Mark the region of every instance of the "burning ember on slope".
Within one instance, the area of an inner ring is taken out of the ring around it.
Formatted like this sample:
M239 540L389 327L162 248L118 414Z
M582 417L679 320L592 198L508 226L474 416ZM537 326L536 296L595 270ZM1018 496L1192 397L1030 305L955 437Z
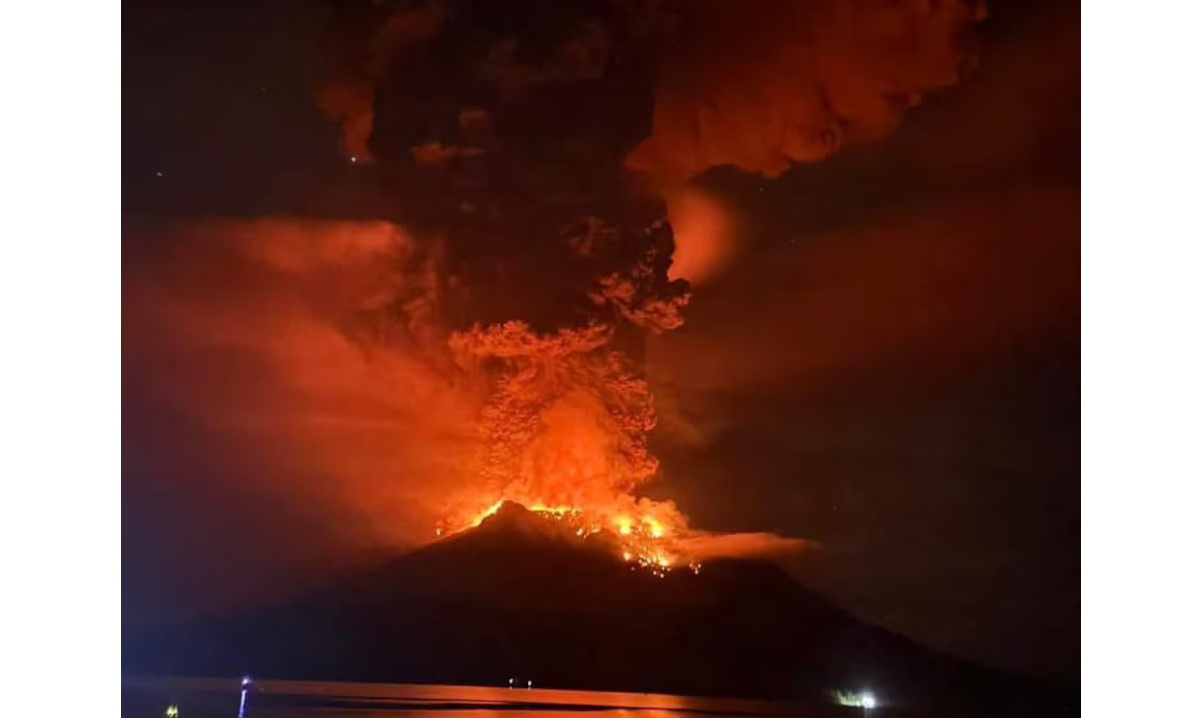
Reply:
M546 521L554 521L566 525L566 535L572 535L581 540L588 540L603 533L616 538L622 559L634 568L646 569L654 575L661 577L673 569L686 564L695 574L700 571L701 562L686 559L675 544L674 535L658 520L649 514L636 517L624 515L608 516L605 511L588 511L575 507L534 505L524 507ZM502 500L494 503L478 514L465 529L479 526L483 521L497 512L506 501ZM442 535L441 527L436 534Z

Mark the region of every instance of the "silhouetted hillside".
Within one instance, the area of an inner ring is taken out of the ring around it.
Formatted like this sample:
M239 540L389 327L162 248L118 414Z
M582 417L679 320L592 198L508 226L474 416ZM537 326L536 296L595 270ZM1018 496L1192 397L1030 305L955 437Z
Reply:
M713 560L698 573L677 569L660 578L620 561L604 545L606 538L584 542L560 534L559 524L509 504L476 529L443 540L290 604L223 621L212 621L156 634L124 647L125 670L163 674L235 675L246 672L278 678L503 685L513 676L546 687L778 698L812 698L827 690L869 688L887 700L918 710L956 715L1045 715L1053 706L1051 697L1033 692L1029 686L918 646L906 639L860 621L797 583L774 564L742 560Z

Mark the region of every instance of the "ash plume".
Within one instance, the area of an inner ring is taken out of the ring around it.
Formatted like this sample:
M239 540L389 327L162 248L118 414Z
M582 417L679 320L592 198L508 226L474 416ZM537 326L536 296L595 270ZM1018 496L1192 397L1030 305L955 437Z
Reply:
M887 134L923 93L957 82L972 57L966 32L981 15L976 2L753 0L749 3L539 0L515 5L468 0L335 3L327 49L328 77L317 90L317 103L340 130L343 155L373 168L396 207L390 221L334 223L290 219L205 223L161 230L181 236L174 255L149 258L129 285L129 352L144 359L165 353L169 360L143 378L161 398L257 456L262 482L281 494L338 504L361 518L354 533L392 544L430 540L439 517L461 527L504 498L555 508L581 506L606 521L645 520L628 530L655 538L667 528L686 538L688 524L674 505L637 496L658 472L646 439L657 420L644 360L647 338L682 326L692 283L701 284L726 262L736 227L712 199L686 194L682 181L722 163L775 177L793 162L818 161L843 145ZM656 193L635 191L630 169L652 174ZM729 541L728 552L771 540Z
M218 464L210 480L225 481L224 476L246 476L244 490L277 505L305 503L324 507L328 514L356 517L326 527L352 545L407 545L421 539L441 509L435 498L465 478L482 394L470 376L452 371L441 315L438 256L390 223L271 218L255 220L209 220L139 228L131 232L123 291L123 351L127 366L138 368L130 377L156 407L155 415L179 416L223 448L208 452Z
M657 465L645 442L655 422L651 392L640 368L619 343L618 319L541 333L518 321L456 330L447 319L461 291L440 266L440 243L420 240L387 222L347 222L271 218L180 223L139 229L126 258L124 355L142 392L165 413L181 416L223 448L212 453L218 475L240 476L251 484L233 490L264 496L273 505L321 505L331 523L324 528L351 546L405 546L432 540L439 523L457 527L500 497L529 505L582 507L598 522L626 515L652 518L663 529L685 525L672 503L636 499L632 491L655 475ZM678 295L636 291L611 301L610 318L647 316L647 328L679 320L646 308ZM629 272L604 272L602 277L625 276L632 287L647 291L646 257Z
M632 193L623 171L638 172L652 191L651 204L665 204L677 246L668 276L698 285L717 276L736 253L739 229L732 213L688 181L713 167L727 165L775 178L795 163L819 162L845 146L887 136L926 95L956 85L976 66L975 28L986 16L983 0L751 0L735 3L724 0L616 0L575 3L536 1L505 10L474 0L427 0L423 2L338 2L329 33L329 74L319 94L328 115L343 128L345 152L360 159L380 155L404 178L398 191L415 204L451 204L478 219L485 212L515 213L495 195L510 184L526 196L520 223L490 222L496 237L488 245L553 241L559 226L539 226L531 217L567 213L575 197L604 195L599 202L585 199L580 214L612 215L615 194ZM587 287L578 280L573 294L626 291L624 287ZM496 319L523 318L520 311ZM414 188L435 187L429 196Z
M331 13L330 30L327 34L326 56L328 65L326 77L316 91L317 104L341 130L341 147L345 156L361 162L374 160L369 144L374 122L375 87L397 58L420 48L439 32L445 19L445 8L439 1L409 6L381 3L348 2L339 4Z
M781 175L792 163L821 161L847 144L880 138L895 129L907 111L922 101L924 94L957 84L976 62L972 28L986 16L982 0L931 1L925 0L753 0L734 4L720 0L696 0L682 5L680 22L667 39L656 88L651 136L630 153L629 167L683 180L718 165L731 165L770 177Z
M470 0L428 0L424 2L340 3L330 32L329 74L318 95L324 111L341 126L347 156L370 157L377 89L397 73L412 79L421 75L423 56L453 43L454 51L472 56L464 69L479 95L514 103L550 86L597 81L617 67L643 65L655 77L652 121L626 159L628 166L676 183L716 166L731 165L770 177L781 175L792 163L821 161L846 145L887 136L927 94L958 84L976 64L975 26L987 16L983 0L751 0L735 3L724 0L618 0L582 4L577 16L536 1L505 23L498 13ZM456 20L495 21L495 33L474 44L455 32ZM537 25L540 35L531 48L515 29L522 21ZM548 41L547 23L560 24Z

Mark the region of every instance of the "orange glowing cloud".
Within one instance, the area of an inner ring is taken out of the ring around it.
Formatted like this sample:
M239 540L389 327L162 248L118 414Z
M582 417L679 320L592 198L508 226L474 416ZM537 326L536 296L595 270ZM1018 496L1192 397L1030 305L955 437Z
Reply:
M769 533L741 533L715 534L703 532L696 532L680 540L679 547L694 559L698 561L719 557L772 559L790 556L821 548L816 542L803 539L784 537Z
M981 0L956 0L938 3L919 0L752 0L735 4L718 0L697 0L684 5L679 30L669 40L657 88L651 136L631 153L626 162L631 168L670 178L687 179L715 166L732 165L771 177L781 175L792 163L821 161L846 144L878 138L894 130L905 113L929 92L956 84L974 62L971 28L986 16Z
M247 457L239 474L254 483L244 490L312 508L361 545L397 547L425 542L474 526L505 500L519 502L545 519L568 523L582 541L599 534L616 537L615 550L654 573L663 573L698 556L748 550L749 541L703 541L672 502L641 498L637 491L657 474L658 463L646 444L657 417L642 367L613 344L615 329L602 323L538 334L520 321L455 331L445 324L440 298L447 288L433 251L390 223L278 219L208 221L156 228L154 241L132 240L141 250L126 261L123 348L127 365L137 365L139 389L220 439L211 461L218 472L225 455ZM661 298L637 293L625 298L625 309L636 317Z
M475 387L444 370L443 335L433 308L432 272L410 238L389 223L267 219L251 221L210 221L152 229L154 248L127 262L123 304L123 349L127 361L145 368L138 380L160 401L222 437L229 454L251 454L259 470L254 490L317 506L337 506L362 518L358 525L335 527L372 544L401 545L423 538L439 511L440 492L465 479L481 395Z
M675 249L668 272L669 279L685 279L694 287L701 286L718 276L733 259L738 248L739 230L736 214L717 197L698 188L687 186L668 192L665 198L669 219L672 226Z

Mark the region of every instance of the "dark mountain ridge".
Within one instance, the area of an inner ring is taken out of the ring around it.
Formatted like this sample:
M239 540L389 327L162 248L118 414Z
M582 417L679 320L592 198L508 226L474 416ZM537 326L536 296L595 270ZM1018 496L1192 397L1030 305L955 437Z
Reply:
M618 560L605 535L581 542L556 523L510 503L475 529L447 538L286 604L224 620L210 620L155 633L127 643L122 657L125 671L193 675L255 675L297 679L500 685L515 677L546 687L784 699L813 699L830 690L870 689L889 701L936 715L1041 715L1061 700L1034 686L940 654L857 619L794 581L775 564L744 560L711 560L697 573L681 569L659 577Z

